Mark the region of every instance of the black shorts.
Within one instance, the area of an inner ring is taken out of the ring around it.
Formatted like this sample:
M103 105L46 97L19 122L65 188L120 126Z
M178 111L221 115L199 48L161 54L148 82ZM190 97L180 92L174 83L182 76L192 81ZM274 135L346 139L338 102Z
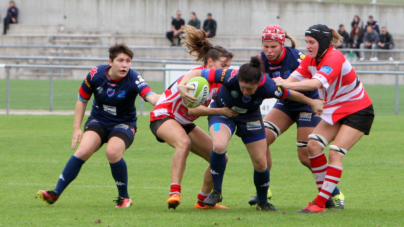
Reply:
M161 139L157 136L157 131L160 126L166 121L170 119L174 119L173 120L175 119L171 117L165 117L165 118L150 122L150 128L152 132L155 136L158 141L162 143L166 142L165 141ZM187 134L188 134L197 126L193 123L186 125L181 125Z
M374 119L374 112L373 105L370 105L370 106L363 109L357 112L347 116L343 118L338 121L341 125L346 125L356 129L360 131L364 132L365 135L369 135L370 130Z

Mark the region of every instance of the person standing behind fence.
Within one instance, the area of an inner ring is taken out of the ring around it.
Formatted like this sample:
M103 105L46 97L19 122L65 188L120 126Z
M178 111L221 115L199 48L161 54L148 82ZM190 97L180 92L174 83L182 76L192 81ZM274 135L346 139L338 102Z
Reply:
M363 36L363 42L364 43L360 44L360 49L376 49L379 41L379 34L374 30L372 25L368 25L365 33ZM370 60L373 61L378 61L377 54L375 51L372 51L371 57ZM360 60L361 61L365 60L365 52L361 50L360 55L361 55Z
M171 44L171 46L176 46L175 42L174 42L173 38L176 37L178 38L178 46L180 46L180 41L181 41L180 37L179 37L183 30L185 25L185 21L181 18L181 12L179 9L176 13L176 18L173 18L172 22L171 23L171 31L166 32L166 37L170 40Z
M3 28L3 35L5 35L10 23L18 23L18 9L19 8L15 7L15 3L14 1L10 1L9 6L7 11L7 15L4 19Z
M207 34L207 38L211 38L215 36L216 34L217 24L215 20L213 19L212 18L212 14L210 13L207 14L207 19L205 20L203 25L203 29L206 33Z
M51 205L55 203L66 188L78 175L85 162L98 150L106 143L106 154L110 167L112 175L117 187L119 195L116 201L116 208L125 208L130 207L133 203L128 194L128 174L126 162L123 158L123 154L133 143L137 127L137 121L136 108L134 104L137 96L139 95L154 106L161 95L155 94L143 78L136 72L130 69L133 52L124 44L115 44L109 48L109 64L96 66L92 69L85 78L79 90L78 99L76 104L73 128L74 128L71 148L75 150L77 142L81 142L75 153L71 156L59 178L56 188L48 191L42 190L37 191L37 197ZM87 104L93 94L94 96L93 107L84 128L84 133L82 132L81 126ZM87 192L90 196L91 192Z
M381 29L381 33L379 36L379 40L378 45L377 43L379 49L392 49L394 48L394 44L392 35L387 31L386 27L382 27ZM390 55L389 60L392 61L394 60L392 56L392 54L390 51Z
M190 25L196 28L196 29L200 29L201 22L200 21L196 16L195 12L191 12L190 17L191 15L191 19L188 21L188 25Z

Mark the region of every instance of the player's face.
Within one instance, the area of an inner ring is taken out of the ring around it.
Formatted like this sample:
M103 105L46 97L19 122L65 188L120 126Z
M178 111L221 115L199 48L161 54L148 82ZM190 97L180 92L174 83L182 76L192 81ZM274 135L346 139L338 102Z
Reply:
M281 46L279 42L275 41L263 41L262 45L264 53L269 60L269 61L273 62L278 60L282 55L283 48L281 48Z
M305 38L306 42L306 49L308 50L309 54L309 55L311 58L315 58L317 54L319 48L319 44L318 43L314 38L310 36L306 36Z
M130 56L124 53L121 53L117 55L117 57L112 61L110 58L109 62L111 66L110 70L109 71L109 76L114 79L117 79L125 77L129 71L129 70L131 66L131 60Z
M243 94L243 95L248 97L254 94L258 87L258 84L247 83L242 81L239 81L239 83L240 89Z
M232 59L230 59L226 57L220 57L218 60L214 61L210 57L207 62L207 69L228 69L230 66Z

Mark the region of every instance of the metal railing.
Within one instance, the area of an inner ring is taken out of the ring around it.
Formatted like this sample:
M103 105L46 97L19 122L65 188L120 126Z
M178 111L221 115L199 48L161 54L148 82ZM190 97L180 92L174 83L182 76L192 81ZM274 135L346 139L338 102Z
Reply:
M6 113L8 116L10 109L10 68L45 68L50 69L50 73L49 78L50 82L49 105L49 111L53 111L53 69L84 69L89 70L93 68L92 66L73 66L51 65L0 65L0 67L4 67L6 70ZM356 71L357 74L374 74L395 75L395 114L398 115L399 111L399 82L398 75L404 75L404 71L398 71L398 65L404 64L403 62L398 62L396 63L390 63L396 65L396 71ZM183 69L185 68L162 68L140 67L132 67L131 69L143 74L144 71L188 71L192 68ZM140 114L143 114L143 99L141 99L140 106ZM374 64L376 63L355 63L358 65L367 65Z

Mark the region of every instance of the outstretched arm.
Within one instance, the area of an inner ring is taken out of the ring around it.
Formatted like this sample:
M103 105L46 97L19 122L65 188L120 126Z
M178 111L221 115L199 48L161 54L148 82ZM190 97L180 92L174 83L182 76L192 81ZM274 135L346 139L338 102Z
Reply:
M221 114L226 116L227 117L232 117L240 115L236 112L232 110L227 107L217 108L211 108L201 105L195 108L188 108L188 114L192 116L207 116L217 114Z
M145 98L145 100L154 106L155 106L161 95L162 94L155 94L153 91L153 94L147 95Z
M301 93L296 91L290 90L290 96L287 98L294 101L303 103L308 105L312 108L313 112L317 113L318 114L322 114L324 105L326 103L322 100L318 99L312 99L306 96Z
M296 82L293 80L297 80L296 78L290 79L292 77L290 77L287 79L286 80L279 77L273 79L278 87L279 86L285 88L300 91L309 91L318 89L322 87L322 85L320 81L316 79L312 79L301 81L296 81Z

